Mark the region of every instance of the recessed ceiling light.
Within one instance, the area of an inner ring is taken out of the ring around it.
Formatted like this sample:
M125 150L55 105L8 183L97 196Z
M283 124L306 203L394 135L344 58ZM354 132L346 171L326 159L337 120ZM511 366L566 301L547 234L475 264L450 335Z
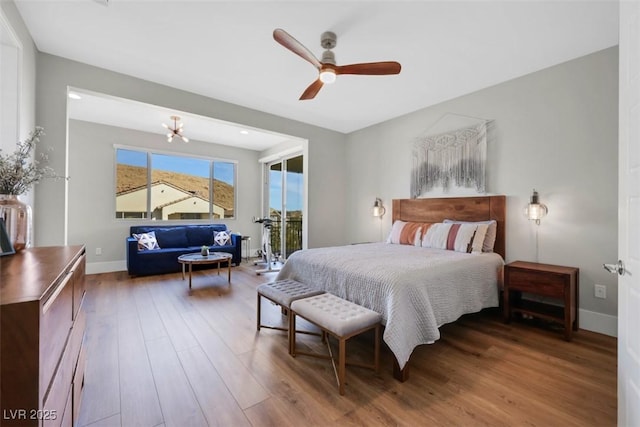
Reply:
M83 98L78 94L71 91L68 95L70 99L79 100Z
M242 130L241 129L240 134L244 135L248 135L249 133L250 132L246 130Z

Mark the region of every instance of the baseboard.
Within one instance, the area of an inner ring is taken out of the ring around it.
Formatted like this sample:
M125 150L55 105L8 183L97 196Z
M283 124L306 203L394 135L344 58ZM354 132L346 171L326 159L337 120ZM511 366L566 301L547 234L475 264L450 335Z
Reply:
M86 268L86 274L95 274L112 272L123 271L127 271L126 261L122 261L104 262L97 262L87 263Z
M618 320L617 316L613 316L581 309L579 309L579 328L582 329L603 334L614 337L617 337L617 332Z

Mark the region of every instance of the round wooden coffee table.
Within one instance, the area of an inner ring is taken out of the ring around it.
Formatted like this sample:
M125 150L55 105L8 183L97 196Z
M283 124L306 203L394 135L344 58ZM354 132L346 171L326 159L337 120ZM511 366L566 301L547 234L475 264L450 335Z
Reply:
M182 278L185 279L185 265L189 265L189 290L192 286L192 266L195 264L218 264L218 276L220 272L221 263L226 261L228 269L228 283L230 283L231 275L231 264L232 254L221 252L211 252L208 256L204 256L199 253L184 254L178 257L178 262L182 264Z

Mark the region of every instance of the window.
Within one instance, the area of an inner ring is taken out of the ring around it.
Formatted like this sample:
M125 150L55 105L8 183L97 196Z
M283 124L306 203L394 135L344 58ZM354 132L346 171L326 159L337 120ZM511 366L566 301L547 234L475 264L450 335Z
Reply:
M116 218L128 219L137 218L150 218L156 220L204 220L226 218L233 218L235 214L236 186L236 166L234 162L141 151L121 148L116 148Z

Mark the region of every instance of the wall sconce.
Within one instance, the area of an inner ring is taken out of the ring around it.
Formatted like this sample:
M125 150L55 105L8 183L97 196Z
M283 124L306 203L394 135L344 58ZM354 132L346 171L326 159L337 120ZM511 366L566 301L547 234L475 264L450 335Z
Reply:
M374 203L372 211L374 217L378 217L382 218L382 216L386 213L386 209L384 207L380 198L376 198L375 202Z
M534 220L537 226L540 224L540 219L544 217L548 212L547 206L543 204L539 203L539 198L538 193L534 188L531 198L530 202L525 208L525 216L530 220Z

